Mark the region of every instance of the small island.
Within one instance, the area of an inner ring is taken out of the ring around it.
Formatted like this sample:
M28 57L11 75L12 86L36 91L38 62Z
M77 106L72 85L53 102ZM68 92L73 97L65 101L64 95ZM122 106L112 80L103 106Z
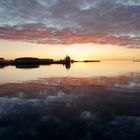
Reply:
M32 57L23 57L17 58L13 60L7 60L3 58L0 58L0 67L9 66L7 65L16 66L16 68L37 68L41 65L46 65L57 64L61 64L65 65L68 70L71 66L71 63L78 62L86 62L84 63L93 62L100 62L100 60L87 60L79 61L71 59L70 56L67 55L64 59L59 60L55 60L48 58L43 58L43 59Z
M133 62L140 62L140 60L133 60Z

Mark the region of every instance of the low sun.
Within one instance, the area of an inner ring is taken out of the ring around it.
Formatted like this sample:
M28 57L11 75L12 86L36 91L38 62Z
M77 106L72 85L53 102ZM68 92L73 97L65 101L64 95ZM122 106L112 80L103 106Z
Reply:
M85 58L81 56L80 57L76 57L75 60L80 61L86 60L85 59Z

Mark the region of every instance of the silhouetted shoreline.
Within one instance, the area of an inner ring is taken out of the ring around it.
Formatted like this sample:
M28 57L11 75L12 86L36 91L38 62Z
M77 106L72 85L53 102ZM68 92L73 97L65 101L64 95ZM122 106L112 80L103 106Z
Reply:
M69 56L66 56L64 59L56 60L51 59L47 58L43 59L32 57L23 57L17 58L13 60L7 60L3 58L0 58L0 67L4 67L9 65L14 66L16 66L16 68L37 68L41 65L47 65L56 64L60 64L65 65L68 70L71 66L71 63L80 62L100 62L100 60L89 60L79 61L71 59Z
M133 60L133 62L140 62L140 60Z
M102 62L99 60L87 60L79 61L74 60L70 61L73 63L74 62L86 62L84 63L93 62Z

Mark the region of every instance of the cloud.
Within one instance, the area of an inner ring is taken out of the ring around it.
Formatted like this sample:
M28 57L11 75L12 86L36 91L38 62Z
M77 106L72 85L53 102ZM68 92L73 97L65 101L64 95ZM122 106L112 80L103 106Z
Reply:
M0 38L3 39L8 39L13 40L30 42L34 43L49 44L63 44L68 45L78 43L89 43L106 44L110 44L128 47L131 48L139 48L140 46L139 41L140 43L140 36L138 36L138 37L133 34L129 34L117 35L116 34L112 35L105 33L97 33L84 32L80 30L75 30L67 28L63 29L49 28L45 25L43 24L29 24L27 25L18 26L6 27L0 27Z
M61 43L65 44L70 43L82 43L86 42L115 44L119 45L135 47L139 48L140 32L140 0L117 0L119 1L114 0L108 1L110 0L74 0L76 1L68 0L25 0L21 1L17 0L0 0L0 26L6 30L10 29L14 30L10 38L11 32L7 34L1 31L0 38L6 38L13 39L12 35L18 35L21 40L29 41L33 42L42 43ZM25 28L22 27L26 25L26 30L27 28L31 34L30 29L32 29L32 33L36 32L37 37L33 36L22 34L14 27L23 28L22 30L24 33ZM44 27L44 31L38 31L38 25L41 23ZM67 35L61 35L65 33Z

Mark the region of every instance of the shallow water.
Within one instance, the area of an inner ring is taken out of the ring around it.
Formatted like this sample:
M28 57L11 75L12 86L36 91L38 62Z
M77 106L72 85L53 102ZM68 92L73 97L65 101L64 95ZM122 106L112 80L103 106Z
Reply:
M69 70L65 69L62 65L43 66L37 69L16 69L13 67L7 67L3 69L0 69L0 122L0 139L5 140L25 139L46 140L64 139L71 140L110 140L108 139L116 140L120 139L121 140L134 140L140 139L139 130L140 132L140 63L136 63L128 61L124 62L105 62L98 63L74 63Z

